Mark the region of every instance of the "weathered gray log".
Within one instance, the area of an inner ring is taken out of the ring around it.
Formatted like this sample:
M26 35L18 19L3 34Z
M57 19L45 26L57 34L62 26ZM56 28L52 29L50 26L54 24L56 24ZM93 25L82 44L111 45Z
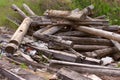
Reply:
M62 68L56 73L58 74L56 74L59 79L66 80L93 80L91 79L86 77L79 73L67 68Z
M26 11L32 16L36 16L36 14L32 11L28 5L24 3L23 6Z
M1 74L10 79L11 80L27 80L17 75L6 69L2 68L0 68L0 74Z
M34 34L36 35L32 35L37 38L45 41L50 42L50 41L55 42L63 46L64 46L68 47L73 45L72 42L73 41L64 40L60 37L52 35L42 34L36 34L38 35Z
M77 30L85 32L91 34L103 37L110 39L115 40L119 42L120 42L120 35L116 33L111 32L98 29L88 27L84 26L83 26L76 27Z
M108 21L98 21L96 20L96 21L79 21L79 22L71 22L72 21L62 20L62 19L60 20L53 21L49 19L47 21L44 20L44 21L37 21L36 20L32 22L31 26L46 26L46 25L53 25L53 26L62 25L64 26L64 25L74 25L74 24L77 24L77 25L86 25L86 26L89 26L89 25L95 25L95 26L108 26L109 25L109 22ZM48 21L49 20L49 21Z
M73 49L78 50L87 51L91 51L101 49L108 48L109 46L96 45L73 45Z
M61 32L57 34L54 35L59 36L82 36L80 37L85 36L91 36L89 34L78 31L68 31L66 32Z
M33 35L37 35L40 34L45 31L51 28L50 27L49 25L47 26L42 28L33 33Z
M29 27L32 21L32 19L28 17L26 18L25 18L21 25L19 27L14 34L9 42L10 43L6 46L5 51L9 53L14 53L18 47L22 40L25 34L26 34Z
M120 76L120 69L118 68L112 68L103 66L93 65L87 64L77 63L69 62L54 60L50 60L49 62L54 65L54 68L56 66L60 68L64 66L65 67L69 68L78 72L90 73L94 74L103 75L116 76ZM50 67L52 67L51 65Z
M110 47L112 48L108 48L97 50L90 52L86 52L84 53L86 56L93 57L101 58L111 54L119 52L117 51L119 50L115 47Z
M63 28L63 27L58 26L54 26L49 29L41 33L44 34L49 34L50 35L55 33Z
M111 41L107 39L100 39L102 38L98 39L100 38L96 38L82 37L78 37L64 36L59 36L63 38L62 39L73 41L74 44L87 45L105 45L112 46L113 45Z
M91 10L92 11L94 7L95 6L91 5L85 8L81 11L77 12L67 11L53 10L47 10L44 14L45 16L54 17L59 17L68 19L73 20L80 21L85 19L87 17L85 16L91 14Z
M46 49L33 46L29 45L27 45L37 50L44 52L43 54L49 57L51 56L52 57L58 59L72 62L76 62L77 56L76 55L65 52L56 50ZM83 63L88 61L88 62L100 64L102 63L102 61L98 59L95 59L87 57L85 59L81 58L82 61ZM82 59L83 59L84 60L82 60Z
M13 10L18 12L21 16L21 17L25 18L28 17L23 11L14 4L13 3L11 8L13 9Z

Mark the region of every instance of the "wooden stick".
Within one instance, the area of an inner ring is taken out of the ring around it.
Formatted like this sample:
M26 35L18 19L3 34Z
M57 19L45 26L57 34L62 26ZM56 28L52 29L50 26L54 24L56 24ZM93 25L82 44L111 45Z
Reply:
M24 3L23 6L26 11L32 16L36 16L36 14L32 11L28 5Z
M28 16L27 18L25 18L21 25L19 27L14 34L9 42L10 43L6 46L5 51L9 53L14 53L18 47L22 40L25 34L26 34L31 22L32 22L32 18L31 20Z
M13 10L18 12L21 16L21 17L26 18L28 17L23 11L14 4L13 3L11 8L13 9Z
M17 19L10 16L7 16L7 19L11 22L18 26L20 26L21 22L21 21Z

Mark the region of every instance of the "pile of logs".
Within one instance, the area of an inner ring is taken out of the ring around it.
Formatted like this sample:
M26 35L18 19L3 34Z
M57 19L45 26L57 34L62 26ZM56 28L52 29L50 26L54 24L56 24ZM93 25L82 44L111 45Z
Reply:
M22 41L25 35L29 32L35 39L40 40L47 44L47 48L38 46L32 45L30 43L26 45L38 51L42 51L40 52L47 57L52 57L52 59L56 59L57 60L52 60L48 59L51 65L49 66L52 66L52 64L58 65L60 68L64 66L79 72L85 72L98 74L103 75L105 75L120 76L120 69L116 68L111 68L103 66L99 66L103 64L103 61L100 59L107 56L111 56L116 61L120 59L120 53L119 55L120 47L120 43L119 45L120 40L120 36L119 32L120 26L114 25L109 25L109 22L104 15L92 18L94 6L92 5L89 6L81 10L77 9L71 11L53 10L46 10L43 15L44 16L39 16L34 13L26 4L23 4L23 6L30 16L28 16L20 9L14 4L13 3L12 8L13 10L20 14L20 16L24 19L21 23L21 21L9 16L8 19L9 20L13 22L19 26L15 33L13 35L11 39L5 49L6 53L14 53L18 50L20 45L22 45ZM70 80L75 80L73 76L72 79L70 75L74 75L73 74L69 74L70 70L65 69L61 69L58 73L59 76L63 75L67 75L64 77L70 78ZM76 77L82 78L85 80L92 80L87 78L80 75ZM77 75L80 73L74 72L72 72L76 74Z

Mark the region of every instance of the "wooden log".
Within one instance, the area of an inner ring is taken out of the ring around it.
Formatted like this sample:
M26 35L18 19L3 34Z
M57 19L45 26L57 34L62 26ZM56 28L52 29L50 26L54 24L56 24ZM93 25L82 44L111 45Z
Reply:
M22 18L27 18L28 16L19 8L14 4L12 4L11 8L15 11L16 11L20 14Z
M94 65L87 64L77 63L69 62L54 60L53 60L48 61L52 64L57 64L53 66L56 67L56 66L60 68L64 66L65 67L69 68L78 72L90 73L98 75L102 75L115 76L120 76L120 69L118 68L114 68L102 66ZM49 66L52 67L52 66L53 65Z
M103 27L103 30L114 32L116 32L117 33L120 29L120 27L117 25L111 25L113 26L109 26Z
M91 51L101 49L108 48L109 46L96 45L73 45L73 49L83 51Z
M56 73L58 74L56 74L59 79L66 80L93 80L91 79L86 77L75 71L71 70L67 68L62 68Z
M41 33L44 34L49 34L50 35L55 33L63 28L64 27L54 26L49 29Z
M18 47L22 40L25 34L26 34L31 22L32 22L32 18L31 20L28 16L27 18L25 18L21 25L19 27L14 34L9 42L10 43L6 46L5 51L9 53L14 53Z
M100 26L108 26L109 25L108 21L85 21L73 22L65 20L60 20L56 21L55 22L53 21L33 21L31 25L32 26L42 26L51 25L55 26L60 25L58 26L63 25L63 26L66 25L74 25L75 24L80 25L84 26L82 25L87 26L91 25Z
M27 4L24 3L23 6L26 11L31 15L29 16L37 16L30 8Z
M120 42L120 35L116 33L111 32L98 29L88 27L84 26L83 26L76 27L77 30L85 32L91 34L103 37L110 39L115 40L119 42Z
M72 62L76 62L77 56L73 54L70 54L66 52L56 50L46 49L33 46L29 45L27 45L37 50L44 52L43 54L49 57L52 56L54 58L58 59ZM97 64L95 63L100 64L102 63L102 61L98 59L95 59L87 57L85 59L81 58L82 62L84 63L85 62L90 62L94 64L94 63ZM82 60L82 59L83 59L84 60Z
M71 20L80 21L85 19L86 17L86 15L91 14L91 12L94 7L95 6L91 5L85 8L81 11L77 12L67 11L53 10L47 10L44 14L45 16L54 17L59 17Z
M64 36L59 36L63 38L62 39L73 41L74 44L87 45L102 45L113 46L112 42L110 40L106 39L100 39L102 38L98 39L100 38L96 38L82 37L78 37Z
M65 32L61 32L54 35L59 36L78 36L82 37L85 36L91 36L89 34L78 31L69 31Z
M39 39L43 40L47 42L51 42L49 41L55 42L65 47L68 47L73 45L72 42L73 41L64 40L60 37L51 35L44 34L40 34L36 35L37 34L33 35L35 37Z
M117 51L119 50L115 47L110 47L112 48L108 48L97 50L90 52L85 52L84 54L87 56L92 57L101 58L111 54L119 52Z
M37 35L40 34L45 31L51 28L50 27L49 25L47 26L42 28L33 33L33 35Z

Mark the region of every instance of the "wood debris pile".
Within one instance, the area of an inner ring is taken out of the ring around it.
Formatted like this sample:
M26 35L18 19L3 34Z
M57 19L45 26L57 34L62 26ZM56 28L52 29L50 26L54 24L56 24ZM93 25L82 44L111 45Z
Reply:
M12 54L16 53L17 50L20 50L21 46L26 46L26 47L36 51L42 53L42 57L43 57L49 62L49 66L45 65L46 64L37 63L29 56L30 57L28 60L28 55L23 53L20 54L23 56L27 56L27 61L23 61L22 59L19 59L19 61L22 61L30 65L35 66L40 68L42 67L46 67L54 72L58 71L57 72L57 77L63 80L80 80L80 78L85 80L95 80L93 79L92 79L87 76L81 75L83 73L90 73L98 75L119 76L120 76L120 69L111 67L103 66L104 65L109 65L113 62L118 61L120 58L120 53L119 55L120 47L120 43L119 45L120 40L120 36L119 32L120 26L114 25L109 25L109 21L107 19L106 20L104 15L102 16L92 18L94 6L92 5L89 6L81 10L77 9L71 11L53 10L46 10L43 15L44 16L39 16L34 13L26 4L23 4L23 6L30 16L28 16L20 9L14 4L13 3L12 8L13 10L20 14L20 16L24 19L21 23L21 21L9 16L8 19L14 23L19 26L15 33L13 35L9 42L6 46L5 51ZM31 42L28 38L27 41L24 36L27 34L30 35L35 38L30 40L32 40ZM12 58L13 59L18 60L16 57L11 56ZM38 55L39 53L35 54L32 55ZM35 60L38 57L34 57ZM61 68L63 67L68 67L66 68ZM101 79L96 79L99 80L103 80ZM25 41L24 43L22 42ZM35 44L36 41L36 46Z

